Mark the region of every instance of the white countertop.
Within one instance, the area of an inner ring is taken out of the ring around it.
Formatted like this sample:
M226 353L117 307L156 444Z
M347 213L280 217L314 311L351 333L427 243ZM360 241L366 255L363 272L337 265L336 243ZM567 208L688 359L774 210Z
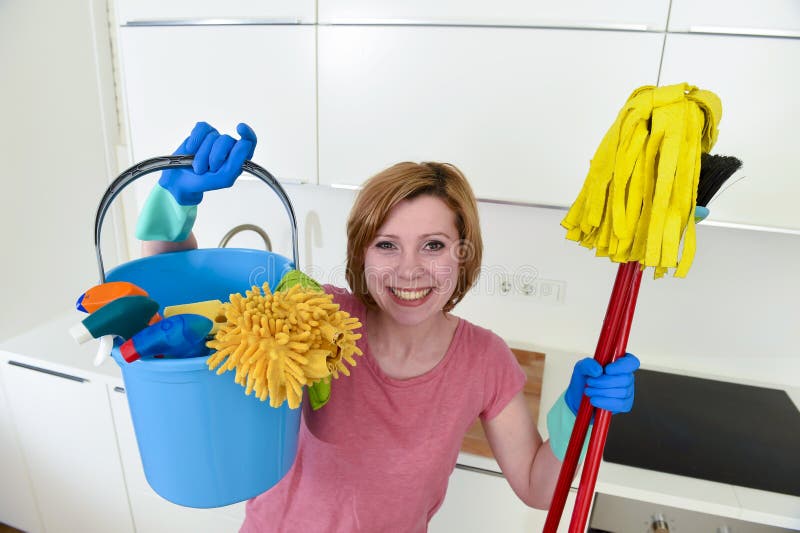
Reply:
M598 492L660 504L793 529L800 529L800 498L786 495L669 474L605 462L601 466L596 487ZM84 316L73 309L67 309L55 319L13 338L0 342L0 361L11 360L117 386L123 385L120 369L110 358L97 368L92 363L97 347L97 341L79 345L68 335L68 329ZM547 438L546 414L568 382L574 363L586 355L575 355L548 348L525 346L546 354L538 425L543 437ZM497 472L500 468L493 459L462 453L457 461L461 464ZM645 360L644 367L700 377L733 381L729 378L688 372L679 369L649 365ZM800 388L786 387L787 392L796 405L800 405ZM735 379L739 383L777 388L773 385L741 379ZM572 485L577 488L580 472Z
M73 309L66 310L54 319L12 338L0 342L0 361L11 360L35 366L44 366L48 369L90 380L102 381L115 386L123 386L120 368L110 357L98 367L93 366L93 360L98 348L98 341L92 341L79 345L68 333L69 328L88 316Z

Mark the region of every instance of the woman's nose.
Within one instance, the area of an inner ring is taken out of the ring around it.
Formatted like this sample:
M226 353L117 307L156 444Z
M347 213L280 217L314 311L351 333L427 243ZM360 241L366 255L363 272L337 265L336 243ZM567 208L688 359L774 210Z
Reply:
M404 279L414 279L423 274L425 270L421 255L415 251L405 251L401 254L397 269L397 275Z

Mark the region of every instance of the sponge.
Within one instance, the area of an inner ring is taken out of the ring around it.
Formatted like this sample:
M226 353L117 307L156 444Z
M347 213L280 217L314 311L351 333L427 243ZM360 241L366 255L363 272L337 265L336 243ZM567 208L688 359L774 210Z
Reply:
M227 320L207 346L218 351L206 361L210 370L217 368L217 375L232 370L236 371L235 381L245 387L247 396L254 392L263 401L269 397L271 407L280 407L286 400L292 409L299 407L303 392L303 386L343 374L350 375L344 361L355 367L354 355L363 355L354 342L362 336L354 331L362 326L357 318L352 317L332 301L332 296L298 284L284 291L271 292L268 284L263 284L263 293L256 285L244 295L232 294L229 302L223 306Z

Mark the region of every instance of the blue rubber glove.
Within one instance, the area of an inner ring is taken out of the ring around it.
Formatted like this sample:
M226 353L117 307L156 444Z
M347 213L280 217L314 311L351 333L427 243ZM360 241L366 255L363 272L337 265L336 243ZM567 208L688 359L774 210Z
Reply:
M241 123L237 126L237 131L241 138L238 142L228 135L220 135L217 130L205 122L198 122L189 136L172 155L195 155L191 169L164 170L158 184L167 189L181 206L196 205L202 201L203 192L230 187L241 173L243 163L252 157L257 143L256 135L247 124Z
M592 406L607 410L614 414L630 411L633 405L634 393L634 373L640 366L639 360L632 354L628 354L607 365L604 370L598 362L591 358L586 358L580 361L575 365L570 382L565 394L565 400L572 413L577 415L583 395L589 396Z
M638 358L631 354L626 355L607 365L604 370L598 362L590 358L583 359L575 365L569 385L566 390L558 399L547 414L547 423L550 446L555 456L560 460L564 458L583 395L586 394L594 407L605 409L612 413L627 412L632 408L634 395L634 373L640 364ZM590 432L589 430L581 454L581 461L586 452Z
M250 127L242 123L236 127L241 139L237 141L227 135L221 135L206 122L198 122L190 135L180 146L173 155L194 155L192 168L173 169L164 171L158 183L152 190L143 207L137 220L136 235L140 240L149 240L181 242L189 236L197 214L197 206L202 200L205 191L230 187L241 173L243 163L252 157L257 142L256 135Z

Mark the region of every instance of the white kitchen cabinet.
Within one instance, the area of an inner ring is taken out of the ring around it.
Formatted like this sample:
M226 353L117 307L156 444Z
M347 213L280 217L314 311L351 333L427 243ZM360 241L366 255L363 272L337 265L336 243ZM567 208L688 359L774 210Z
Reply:
M198 120L208 121L222 132L236 135L235 126L240 122L248 122L260 137L253 160L263 165L280 180L308 182L316 182L316 129L315 28L311 26L263 26L122 27L120 33L124 86L133 161L173 152Z
M735 182L710 205L710 220L796 230L800 230L800 214L796 207L796 200L800 195L800 182L797 178L796 150L797 128L800 123L800 108L793 103L800 92L800 39L709 35L667 34L660 83L667 84L685 81L716 93L722 100L723 110L718 141L712 153L738 156L743 162L743 168L731 179Z
M476 0L414 0L402 2L387 0L318 0L318 14L320 23L363 23L396 24L420 23L425 24L459 24L607 28L645 30L663 30L666 26L669 4L667 0L644 2L633 0L569 0L560 2L516 0L502 0L491 2Z
M210 22L223 20L234 23L263 22L270 23L313 23L315 19L315 0L230 0L223 2L212 0L171 0L166 2L159 0L117 0L115 5L119 24L141 24L187 22Z
M672 0L669 22L669 32L699 32L762 35L800 36L800 3L795 0L764 0L757 2L732 2L724 0Z
M578 30L551 30L514 28L374 27L325 27L319 27L319 148L320 184L359 185L374 173L398 161L438 160L454 163L466 174L479 198L568 206L574 201L585 178L593 153L630 93L639 86L656 83L664 34Z
M130 500L130 504L137 533L161 533L172 532L215 533L238 532L244 519L244 502L226 507L210 509L198 509L185 507L174 504L162 498L148 484L145 477L126 396L123 388L109 386L109 394L119 448Z
M500 476L457 468L451 475L446 497L441 507L431 520L429 528L430 533L449 533L455 531L462 533L483 533L493 531L515 533L541 531L546 520L547 511L530 508L517 497L505 479ZM567 499L564 512L558 528L559 533L568 531L569 521L575 500L576 490L571 490Z
M11 411L30 476L44 531L51 533L95 532L100 533L112 531L122 533L134 531L105 384L92 382L80 376L53 371L43 367L17 362L12 358L4 365L3 376Z
M4 364L0 364L0 470L2 477L0 484L0 522L30 533L35 533L43 530L31 487L27 470L11 415L3 383Z

